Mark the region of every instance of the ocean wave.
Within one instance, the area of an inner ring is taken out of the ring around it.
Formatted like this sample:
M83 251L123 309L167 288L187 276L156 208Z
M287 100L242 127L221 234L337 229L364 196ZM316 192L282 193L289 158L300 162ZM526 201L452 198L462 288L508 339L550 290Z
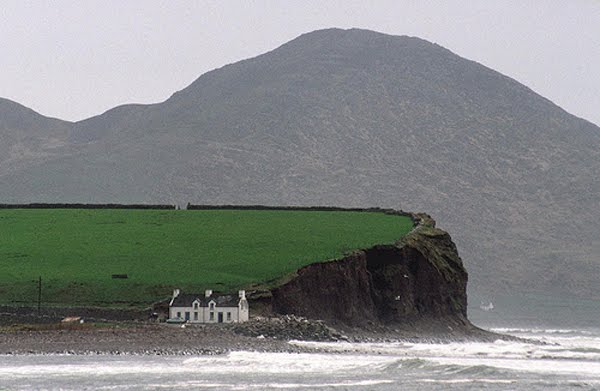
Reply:
M471 378L464 378L442 379L427 379L429 378L420 379L416 382L425 383L429 383L452 384L468 384L477 383L500 384L513 384L517 382L516 380L507 379L503 379L483 378L469 377Z
M507 386L520 389L543 390L548 388L571 389L576 387L591 388L600 386L600 334L557 332L553 329L549 334L536 330L538 340L552 342L547 344L525 341L426 343L405 342L383 343L315 342L291 341L291 344L311 349L314 353L271 353L240 351L214 356L117 356L0 356L0 387L8 385L10 389L21 389L16 385L29 384L31 389L42 388L49 384L57 385L72 384L71 390L84 385L90 389L120 390L119 385L124 379L132 384L142 380L144 389L168 389L175 388L239 390L284 389L368 389L388 390L409 384L409 389L427 389L462 388L461 383L473 383L475 388L501 389ZM103 383L105 379L112 379L110 384Z
M424 343L404 343L400 342L392 343L325 343L296 341L291 343L331 352L370 355L383 355L401 357L418 360L405 363L405 367L412 365L420 366L425 365L422 360L433 360L439 357L443 358L471 360L486 365L488 361L499 360L505 363L512 363L507 367L514 368L512 362L523 362L522 368L526 368L537 361L565 361L565 367L572 371L574 366L581 364L583 368L600 365L600 338L589 336L567 336L560 334L562 336L545 336L547 344L524 341L508 341L498 340L492 343L484 342ZM580 370L575 368L576 372Z
M260 382L251 384L220 382L209 382L193 380L180 380L168 384L160 383L154 383L146 384L144 388L151 389L210 389L238 391L249 390L291 389L341 388L346 389L350 387L370 387L387 384L391 384L395 382L394 380L384 379L379 380L364 380L350 381L328 382L302 383L298 382ZM114 390L121 389L123 387L115 386L104 388L99 388L99 390Z
M275 373L285 373L289 374L300 373L320 373L326 371L330 373L342 373L364 369L375 370L381 370L387 366L396 362L397 358L393 356L362 356L345 354L340 355L321 353L273 353L237 351L224 356L198 357L185 359L181 365L200 372L221 373L228 373L234 370L239 373L262 373L266 374Z
M499 328L490 328L490 331L503 334L544 334L548 335L557 334L589 335L593 335L599 332L589 330L567 329L555 329L533 328L507 328L501 327Z
M450 365L440 366L445 374L458 375L487 376L505 374L508 372L497 367L486 365L479 364L475 365Z

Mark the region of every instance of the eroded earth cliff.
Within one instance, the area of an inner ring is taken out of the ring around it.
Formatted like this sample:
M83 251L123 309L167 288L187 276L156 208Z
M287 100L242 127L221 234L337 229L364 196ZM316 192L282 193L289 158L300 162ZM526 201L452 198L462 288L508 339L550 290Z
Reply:
M380 245L354 252L341 259L312 264L300 269L285 283L271 290L271 303L272 311L279 314L293 314L314 319L321 319L334 324L343 324L351 326L386 325L397 326L442 320L449 325L468 325L466 288L468 276L449 233L435 227L435 223L427 214L414 214L415 229L405 237L390 245Z

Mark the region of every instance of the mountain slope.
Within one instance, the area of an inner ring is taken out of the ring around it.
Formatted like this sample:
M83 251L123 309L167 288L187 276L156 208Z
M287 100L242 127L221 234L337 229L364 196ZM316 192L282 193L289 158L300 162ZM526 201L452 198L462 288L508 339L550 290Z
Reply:
M555 292L600 297L600 243L597 234L600 218L600 186L595 174L600 171L600 128L571 115L519 83L492 70L418 38L390 36L369 31L329 29L306 34L269 53L209 72L159 105L125 105L69 127L68 145L56 156L28 164L18 171L1 175L0 195L5 202L31 201L240 203L365 206L375 205L431 212L441 226L451 231L471 276L471 289L478 294L515 291Z
M7 99L0 98L0 178L5 175L16 172L31 163L38 164L54 156L59 156L61 148L66 145L68 134L72 124L68 122L42 116L30 109Z

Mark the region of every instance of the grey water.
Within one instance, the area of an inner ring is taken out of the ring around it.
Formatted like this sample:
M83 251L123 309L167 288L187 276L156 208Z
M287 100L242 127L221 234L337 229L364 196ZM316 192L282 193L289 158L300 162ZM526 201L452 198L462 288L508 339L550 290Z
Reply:
M267 390L271 389L308 390L465 390L477 389L498 390L549 390L600 390L600 329L499 328L495 330L545 343L520 342L462 343L435 344L421 343L325 343L290 341L290 343L313 347L316 353L262 353L241 351L219 356L110 356L42 355L0 356L0 390L153 390L176 389L205 390Z

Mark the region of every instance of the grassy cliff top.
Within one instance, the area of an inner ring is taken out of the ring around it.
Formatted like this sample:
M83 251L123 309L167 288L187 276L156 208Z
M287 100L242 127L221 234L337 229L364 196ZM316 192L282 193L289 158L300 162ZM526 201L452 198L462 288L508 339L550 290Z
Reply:
M123 305L148 303L169 295L172 287L179 287L189 292L207 289L226 291L258 284L268 284L301 267L314 262L337 258L353 250L393 242L412 230L413 223L409 217L370 212L274 210L192 210L184 211L138 210L17 209L0 211L0 304L31 304L37 301L37 278L42 276L42 302L47 305ZM113 279L112 274L126 274L128 279Z

